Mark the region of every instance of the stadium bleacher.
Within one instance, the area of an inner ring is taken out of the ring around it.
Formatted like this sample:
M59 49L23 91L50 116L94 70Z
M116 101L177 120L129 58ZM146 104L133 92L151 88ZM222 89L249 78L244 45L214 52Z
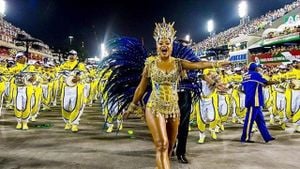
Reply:
M19 35L21 35L28 38L33 38L32 36L23 30L15 26L4 19L0 17L0 56L3 57L8 57L10 56L17 51L22 50L24 50L24 47L20 47L19 45L15 45L17 44L16 37ZM37 49L31 49L30 52L30 57L41 59L39 58L42 58L37 55L44 55L48 56L51 55L51 50L50 52L49 46L41 41L34 44L39 46L39 48Z
M294 10L300 6L300 0L297 0L290 4L288 4L281 8L273 11L269 11L267 14L263 15L260 17L250 21L249 23L243 25L239 25L231 28L225 31L219 33L213 36L211 36L195 45L194 48L199 51L204 51L207 49L214 48L225 45L232 39L237 37L241 35L247 35L254 34L258 32L266 29L272 26L273 22L274 22L285 15L286 14Z

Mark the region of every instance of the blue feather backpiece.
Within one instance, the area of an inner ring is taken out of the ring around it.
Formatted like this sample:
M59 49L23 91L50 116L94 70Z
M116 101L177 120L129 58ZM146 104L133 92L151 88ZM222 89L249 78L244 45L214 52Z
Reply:
M199 79L198 76L200 72L195 70L191 70L187 72L188 78L186 79L181 80L179 84L179 90L188 90L193 92L193 96L195 100L196 99L200 97L201 89L201 83L199 83ZM192 49L188 46L186 46L181 43L177 41L174 41L173 46L172 56L176 58L178 58L186 60L193 62L197 62L200 61L200 58L198 58Z
M103 59L99 66L101 70L102 69L111 70L112 72L110 76L107 81L104 91L106 91L108 95L108 100L102 104L106 104L110 105L109 110L115 110L114 107L118 106L119 113L130 103L133 98L134 93L140 81L144 66L147 57L147 53L141 42L138 39L126 37L114 39L107 43L108 53L109 51L109 56Z
M108 42L107 45L109 56L103 59L99 66L101 70L102 69L110 70L112 71L111 75L108 79L106 85L104 89L108 94L108 100L102 104L110 104L109 110L115 110L114 108L118 105L119 113L128 106L128 105L132 100L136 89L140 81L146 59L148 55L146 50L143 45L142 42L135 38L125 37L114 39ZM188 60L192 62L195 62L200 60L195 54L191 48L183 45L179 42L175 41L173 47L172 56L178 58ZM179 89L181 89L193 91L194 96L200 96L200 88L197 82L198 76L198 71L188 71L188 79L183 80L180 82ZM148 89L142 102L146 103L148 98L151 91L150 83Z

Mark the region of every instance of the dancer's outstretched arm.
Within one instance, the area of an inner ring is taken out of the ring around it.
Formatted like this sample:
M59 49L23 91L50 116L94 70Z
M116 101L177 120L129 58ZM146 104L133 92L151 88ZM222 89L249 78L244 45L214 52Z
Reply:
M205 61L195 62L191 62L187 60L182 60L182 68L187 70L200 69L212 68L216 67L220 67L228 65L230 65L230 62L225 60L221 61L211 61L213 62Z

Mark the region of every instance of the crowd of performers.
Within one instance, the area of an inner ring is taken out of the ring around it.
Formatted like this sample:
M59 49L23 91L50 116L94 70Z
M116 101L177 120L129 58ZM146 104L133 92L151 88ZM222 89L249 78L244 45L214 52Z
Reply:
M105 69L101 69L96 65L85 63L78 63L76 51L72 50L69 54L68 60L60 65L51 62L44 64L38 62L34 62L29 65L26 61L26 56L21 52L16 55L15 60L1 60L0 64L1 80L0 84L1 108L6 107L14 110L17 121L16 129L28 129L27 122L36 120L41 110L50 110L52 106L56 106L58 99L61 99L61 110L62 117L65 123L65 129L72 129L72 131L78 131L78 126L80 118L84 110L85 105L91 106L97 99L108 100L108 93L104 92L106 82L109 78L112 71ZM232 123L238 123L242 124L246 113L245 100L245 94L242 87L243 76L246 72L240 67L228 67L226 68L216 68L204 69L203 75L214 79L226 85L226 90L222 91L209 83L203 77L200 82L202 87L201 97L194 100L192 104L191 125L196 121L199 131L199 143L204 143L205 136L205 132L207 125L213 139L218 139L216 134L224 130L224 125L230 118ZM264 87L263 91L265 100L265 105L264 109L270 117L270 125L279 124L284 131L288 121L292 122L296 132L300 132L300 64L297 60L289 66L284 65L276 66L271 69L263 66L260 73L268 80L280 81L279 84ZM119 109L110 105L109 101L107 105L101 105L101 111L105 115L107 124L107 132L113 132L114 122L117 122L117 129L122 129L122 113L118 113ZM113 110L108 110L113 107Z
M112 71L100 69L96 66L78 62L75 50L70 52L68 61L60 65L52 63L44 64L37 62L30 64L26 64L26 56L22 53L17 53L15 61L11 60L2 60L0 64L1 79L0 83L1 109L3 105L10 109L14 109L15 114L17 121L16 129L28 129L28 124L29 120L35 122L41 110L50 110L52 106L56 106L58 99L61 99L61 112L63 119L66 124L64 129L72 129L72 131L78 131L78 126L80 117L84 111L85 105L91 106L99 98L108 100L108 95L104 92L105 84ZM199 143L203 143L205 138L205 131L208 124L212 139L217 139L216 133L224 130L224 125L230 118L232 123L238 123L242 124L246 113L245 102L245 94L242 87L243 75L245 70L239 67L233 68L223 68L205 69L202 75L212 77L225 84L228 90L221 91L214 87L203 79L201 80L202 88L201 97L193 101L192 107L191 122L197 122L199 131ZM286 127L287 122L291 121L295 126L295 132L300 132L300 61L296 61L288 67L284 65L277 66L270 70L262 68L260 73L268 80L280 81L281 83L269 86L265 86L263 90L265 99L265 112L270 115L270 125L279 124L284 131ZM117 129L122 129L122 113L119 113L118 106L110 110L112 102L108 102L109 104L101 106L101 112L106 116L107 128L107 132L112 132L114 124L117 121Z
M197 121L199 131L199 138L198 143L204 143L206 127L208 124L212 139L217 139L217 133L224 131L224 123L228 123L228 119L231 119L231 123L236 124L234 123L244 124L247 109L245 105L245 94L242 83L247 70L245 70L240 67L234 67L236 68L206 69L204 71L204 75L212 76L216 76L218 80L226 85L226 90L221 91L216 88L212 88L205 80L202 80L202 92L200 100L194 102L191 120ZM295 132L300 132L300 100L299 102L300 94L300 61L296 60L289 67L285 65L274 66L271 70L267 67L261 66L260 73L265 79L278 82L277 84L269 85L263 87L264 105L265 114L270 116L269 125L279 125L284 131L287 126L287 122L292 122L295 126L291 126ZM253 132L257 131L257 126L252 129Z
M133 112L138 112L145 115L145 118L157 148L157 167L168 166L167 156L171 153L177 135L180 118L181 109L178 105L178 92L187 91L191 93L191 103L187 102L188 99L181 99L192 112L188 121L196 121L199 131L199 138L198 143L205 143L206 130L210 131L212 139L217 139L217 133L225 130L224 124L230 119L232 123L238 123L243 124L247 109L245 105L245 95L242 83L247 70L238 67L234 67L227 61L202 61L194 55L192 49L179 42L175 41L175 31L172 24L167 24L164 19L163 23L156 24L154 35L157 47L157 56L149 56L139 40L132 38L120 38L112 40L108 45L110 55L99 65L78 62L77 52L73 50L69 52L68 60L61 64L55 64L51 62L42 63L38 62L29 64L24 53L20 52L16 55L15 60L1 60L0 65L0 80L1 112L3 106L14 110L17 121L16 129L28 130L28 123L36 121L41 110L49 110L60 101L62 118L66 129L77 133L80 118L84 112L85 106L90 106L100 99L100 112L104 114L107 132L112 132L115 124L118 131L122 129L123 116ZM273 85L264 86L263 93L266 114L270 115L270 125L279 124L283 130L289 121L293 123L296 132L300 132L300 60L295 60L289 67L281 65L272 69L262 67L259 72L265 79L279 82ZM253 131L257 130L254 126Z
M73 50L71 50L68 55L68 60L61 64L59 64L52 62L27 62L27 58L23 52L16 53L15 59L1 60L0 65L0 89L1 103L0 112L5 107L8 109L13 109L17 120L16 129L28 130L28 124L30 121L35 122L38 118L41 111L50 111L52 107L56 106L60 100L62 118L65 124L65 129L77 132L80 119L84 111L85 106L92 106L93 103L100 98L105 100L105 95L102 91L105 84L105 79L109 73L100 80L101 69L100 71L95 64L89 63L82 63L78 61L77 52ZM107 121L112 121L112 117L108 115L108 107L102 106L100 112L104 113ZM111 127L107 131L112 130ZM119 128L121 128L121 122L120 124Z
M111 73L104 90L108 93L108 102L114 107L118 107L120 112L127 107L127 115L133 112L137 114L142 112L152 136L156 150L156 164L158 168L169 168L169 158L174 151L173 146L177 137L178 141L177 150L183 148L182 152L175 151L178 159L181 163L189 163L185 157L185 149L187 134L184 130L185 121L196 121L199 131L199 143L205 143L205 131L209 128L212 139L217 139L217 133L225 130L224 125L230 118L233 123L244 124L244 131L241 142L251 142L250 137L253 122L257 122L257 128L253 127L253 131L260 129L266 143L274 139L267 131L261 110L261 105L270 115L270 125L277 123L284 129L289 120L293 123L295 131L299 132L300 121L299 117L300 113L299 91L300 87L300 65L299 60L295 60L288 68L282 65L271 70L264 68L247 69L243 70L238 67L234 67L227 61L201 61L188 46L175 40L175 31L172 24L166 23L164 19L162 23L157 23L154 32L154 38L156 42L156 54L149 56L140 41L130 38L122 38L113 40L109 45L110 53L109 57L105 58L100 67L108 69ZM245 86L248 91L252 84L258 90L245 94ZM253 100L258 96L253 105L245 103L247 99ZM254 112L248 110L250 106L255 108ZM179 145L181 139L183 143Z

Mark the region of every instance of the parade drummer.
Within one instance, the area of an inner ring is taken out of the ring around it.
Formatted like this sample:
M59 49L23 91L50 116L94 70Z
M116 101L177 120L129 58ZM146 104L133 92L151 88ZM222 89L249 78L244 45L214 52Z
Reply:
M69 75L66 77L64 82L62 86L61 98L62 104L61 103L62 109L62 116L65 123L65 130L67 130L71 129L72 132L78 132L78 127L80 118L83 112L85 106L84 89L84 85L81 81L81 73L79 72L86 72L86 69L84 64L78 61L77 52L73 50L71 50L68 57L68 61L62 64L60 68L65 71L69 71Z
M16 54L16 66L12 68L11 68L10 72L16 76L11 80L12 85L11 89L11 93L13 97L14 110L17 121L17 124L16 129L19 129L28 130L28 122L31 116L31 99L34 92L33 85L31 84L35 79L34 77L29 74L26 74L28 66L27 61L27 59L24 53L20 52Z

